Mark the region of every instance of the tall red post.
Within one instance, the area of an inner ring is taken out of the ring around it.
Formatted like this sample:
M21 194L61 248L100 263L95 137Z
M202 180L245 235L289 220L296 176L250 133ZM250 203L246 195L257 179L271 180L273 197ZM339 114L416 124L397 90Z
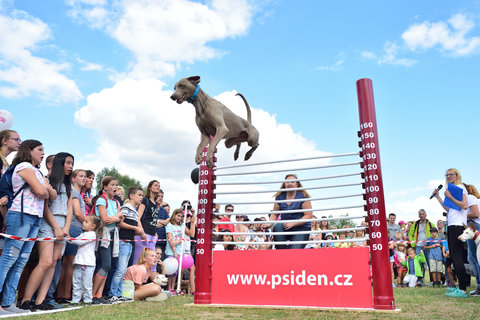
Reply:
M358 103L360 120L360 132L361 144L364 168L364 178L366 194L366 206L368 226L369 230L373 288L375 309L387 309L391 310L395 309L390 268L388 241L388 234L386 222L386 214L383 184L381 168L376 118L372 82L370 79L363 78L356 82L357 88Z
M212 276L212 232L213 210L213 200L214 180L213 167L208 169L205 159L209 145L207 145L202 152L202 161L199 170L199 191L197 217L197 235L196 258L196 270L195 285L196 287L194 299L194 304L211 304ZM216 160L214 152L213 156L214 164Z

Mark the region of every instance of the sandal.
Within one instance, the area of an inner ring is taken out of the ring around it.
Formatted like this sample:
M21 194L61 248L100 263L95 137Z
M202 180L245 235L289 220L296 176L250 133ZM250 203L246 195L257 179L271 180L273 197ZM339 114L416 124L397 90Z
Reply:
M177 295L177 292L176 291L172 289L173 290L169 290L172 295L173 296Z

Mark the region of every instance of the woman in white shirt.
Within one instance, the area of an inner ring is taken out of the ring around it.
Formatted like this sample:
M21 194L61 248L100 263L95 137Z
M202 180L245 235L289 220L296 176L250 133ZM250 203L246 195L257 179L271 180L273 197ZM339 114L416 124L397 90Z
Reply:
M459 281L459 288L456 288L452 291L445 294L450 297L460 297L464 298L468 297L468 293L466 293L467 277L463 260L463 242L457 239L463 232L467 219L467 211L468 207L467 198L467 192L462 182L460 173L457 169L451 168L446 171L446 185L451 183L462 189L462 200L455 199L447 189L445 192L445 197L451 200L460 210L450 208L444 205L444 201L441 198L436 188L433 192L436 198L445 210L448 211L447 220L448 225L447 230L448 244L451 258L453 262L455 271Z
M44 204L46 199L55 199L57 195L56 191L49 184L38 169L44 157L44 150L41 142L34 140L26 140L20 146L11 166L15 167L12 176L12 180L13 192L18 194L13 200L10 208L6 215L5 223L6 227L6 233L20 237L33 238L37 236L44 209ZM3 251L0 257L0 290L2 290L3 296L0 311L21 312L15 305L15 296L20 276L33 248L34 242L30 241L22 241L6 238Z

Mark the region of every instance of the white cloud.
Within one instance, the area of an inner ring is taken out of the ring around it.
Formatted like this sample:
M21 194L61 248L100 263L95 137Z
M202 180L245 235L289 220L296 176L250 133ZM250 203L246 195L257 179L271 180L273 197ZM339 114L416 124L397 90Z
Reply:
M197 197L197 189L190 180L190 171L197 166L194 161L196 147L201 139L195 123L195 114L193 106L189 103L177 104L170 99L172 91L165 87L165 83L155 79L142 80L126 79L117 83L112 87L91 95L87 99L87 104L75 113L75 120L78 125L95 130L99 142L95 154L77 160L76 166L92 169L96 171L104 167L114 166L122 172L137 178L145 184L151 179L158 178L167 194L168 201L189 198L196 202ZM290 125L278 123L275 116L255 107L250 100L252 113L252 121L260 133L260 144L249 163L327 154L316 149L314 143L293 130ZM221 93L216 97L237 114L246 118L246 108L241 99L235 96L235 91ZM234 148L226 149L222 141L218 146L219 165L232 165ZM240 158L237 163L242 163L244 155L250 147L243 143L240 152Z
M343 64L345 61L345 55L343 52L341 53L335 57L336 62L334 64L330 65L325 65L317 67L316 70L325 71L332 71L334 72L343 70Z
M375 60L379 65L386 64L406 66L410 66L416 63L416 61L412 59L404 58L399 58L398 55L402 49L396 44L391 42L386 42L384 46L383 53L379 55L377 55L371 52L365 51L361 53L362 57L369 60Z
M412 25L402 34L402 38L409 49L414 51L419 49L424 50L438 46L442 52L445 52L454 56L463 56L479 52L480 44L480 37L476 36L466 36L475 27L475 23L464 15L460 14L456 14L446 21L432 22L426 21L422 23Z
M45 23L20 11L15 11L9 16L0 14L0 95L10 98L16 98L28 96L34 94L43 99L59 102L77 101L81 97L81 93L74 81L62 74L71 67L65 63L56 63L44 58L36 56L32 53L41 42L51 38L50 30Z
M114 38L135 55L137 61L132 67L130 75L136 78L144 78L173 76L180 63L192 63L196 61L203 61L221 56L226 53L207 45L207 42L245 34L249 28L253 15L254 7L246 0L214 0L203 3L194 1L180 0L152 1L148 0L128 1L119 1L110 6L102 1L77 1L68 2L72 7L72 16L85 21L94 28L102 27Z

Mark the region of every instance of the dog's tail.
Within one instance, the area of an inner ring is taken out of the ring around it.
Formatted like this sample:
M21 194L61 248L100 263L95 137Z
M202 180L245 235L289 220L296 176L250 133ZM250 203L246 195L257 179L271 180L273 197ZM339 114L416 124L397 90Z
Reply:
M246 106L247 112L247 119L250 124L252 124L251 117L251 112L250 107L246 99L241 93L237 93L236 95L241 97L243 100Z

